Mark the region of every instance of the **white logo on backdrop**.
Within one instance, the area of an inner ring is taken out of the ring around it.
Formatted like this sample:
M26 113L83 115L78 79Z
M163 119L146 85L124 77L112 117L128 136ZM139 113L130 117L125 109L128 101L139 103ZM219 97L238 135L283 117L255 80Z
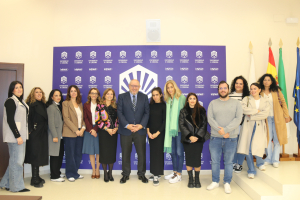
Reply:
M111 59L111 52L110 51L106 51L105 54L105 58L109 59L110 57Z
M82 77L78 76L76 77L75 78L75 83L80 84L81 82L81 78Z
M166 77L166 81L173 80L173 77L169 75L169 76Z
M75 57L78 59L82 58L82 52L78 51L77 53L76 51Z
M141 58L142 56L142 52L139 50L135 52L135 57L137 58Z
M95 59L96 57L96 52L95 51L91 51L90 53L90 57L91 59Z
M168 58L172 58L173 56L173 55L172 51L168 50L166 53L166 57Z
M90 83L92 84L96 83L96 77L95 76L91 76L90 79Z
M61 57L62 59L66 59L67 57L67 51L66 53L65 51L61 53Z
M185 84L186 83L188 82L188 77L184 75L184 76L181 77L181 82Z
M196 82L199 84L203 82L203 77L199 75L199 76L196 77Z
M122 160L122 153L120 153L119 156L120 160Z
M129 84L131 80L130 75L132 75L133 79L138 79L140 83L140 92L144 93L144 94L148 95L148 98L151 98L151 91L153 88L158 86L158 75L155 73L144 67L140 65L136 65L136 66L124 72L119 75L119 94L125 93L125 92L129 91L128 84ZM139 80L138 78L138 72L140 72ZM148 75L146 80L145 81L146 75Z
M105 82L107 84L111 83L111 77L110 76L106 76L105 79L104 83Z
M203 56L203 55L202 51L198 50L196 53L196 57L198 58L202 58Z
M211 82L215 84L218 82L218 77L216 76L212 76L211 78Z
M157 51L153 50L152 52L151 50L151 57L153 58L157 58Z
M135 153L135 159L138 160L138 155L139 154Z
M212 51L211 53L211 57L215 59L216 57L217 59L217 51Z
M61 83L63 84L67 83L67 77L66 76L62 76L61 79Z
M184 49L181 53L181 57L183 58L187 58L188 56L188 52L185 50Z
M124 58L122 59L126 58L126 53L123 49L121 52L120 50L120 58Z
M166 158L167 160L171 160L172 158L170 153L166 153Z
M203 106L203 102L202 101L198 101L201 106Z

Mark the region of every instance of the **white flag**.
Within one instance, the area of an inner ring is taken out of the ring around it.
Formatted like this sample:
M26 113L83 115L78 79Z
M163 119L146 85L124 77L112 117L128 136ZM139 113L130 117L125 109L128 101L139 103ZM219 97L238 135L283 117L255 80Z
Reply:
M256 76L255 75L255 71L254 60L253 53L250 53L250 70L249 74L248 85L250 85L255 82L257 82Z

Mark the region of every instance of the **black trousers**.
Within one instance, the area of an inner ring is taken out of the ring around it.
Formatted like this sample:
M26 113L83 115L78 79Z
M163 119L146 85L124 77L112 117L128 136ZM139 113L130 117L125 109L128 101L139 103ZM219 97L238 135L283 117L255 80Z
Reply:
M131 172L131 162L132 142L134 142L134 143L138 157L138 175L141 176L145 175L146 169L146 134L144 135L140 135L136 132L128 136L124 135L121 135L120 140L121 138L122 158L122 175L124 175L129 176Z
M59 156L50 156L50 173L51 179L56 179L60 178L60 173L61 175L60 169L62 164L64 153L64 142L62 138L60 144L60 149Z

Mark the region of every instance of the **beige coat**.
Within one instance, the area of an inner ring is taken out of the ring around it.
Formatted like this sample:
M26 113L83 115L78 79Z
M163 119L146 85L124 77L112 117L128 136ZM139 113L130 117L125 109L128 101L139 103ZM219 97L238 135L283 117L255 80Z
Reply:
M73 105L72 101L64 101L62 104L62 112L64 121L63 130L63 137L77 137L76 132L78 129L78 119L77 114ZM78 105L82 113L81 121L81 125L84 126L85 126L85 121L84 123L83 116L84 116L82 103L78 104ZM83 135L82 136L83 138Z
M269 113L270 107L268 100L262 97L260 99L259 109L256 108L255 99L251 95L248 97L245 97L242 101L243 112L245 117L240 133L237 149L237 153L249 155L250 143L255 123L256 123L256 127L254 135L252 141L252 154L257 156L262 157L265 152L265 147L266 149L268 145L269 135L268 131L267 118ZM250 99L248 103L248 98ZM258 110L260 111L258 114Z
M272 93L273 103L274 119L275 127L277 135L280 145L289 143L288 142L287 135L287 130L286 125L285 118L289 118L289 114L285 100L285 99L281 91L280 92L279 90L277 95L277 92L270 92ZM282 108L281 106L278 99L278 95L282 103ZM262 91L261 94L262 97L264 97L264 91Z

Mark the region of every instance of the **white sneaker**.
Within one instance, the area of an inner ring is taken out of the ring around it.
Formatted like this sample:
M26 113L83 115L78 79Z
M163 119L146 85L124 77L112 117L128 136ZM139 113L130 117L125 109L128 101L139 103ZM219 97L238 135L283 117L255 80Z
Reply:
M267 162L265 162L264 165L271 165L271 163Z
M81 174L78 178L79 179L83 179L84 178Z
M154 186L158 186L159 185L159 181L158 178L159 180L158 176L154 176L153 183Z
M164 179L167 180L171 179L174 175L176 173L172 172L171 174L164 176Z
M68 179L70 182L74 182L75 180L76 179L72 177Z
M225 183L224 185L224 189L226 194L230 194L232 192L231 189L231 188L229 183Z
M266 169L265 165L261 165L259 168L260 171L265 171Z
M60 174L60 178L64 178L66 176L64 174Z
M278 168L279 167L279 163L278 162L274 162L276 163L273 163L273 167Z
M51 181L56 182L62 182L66 181L62 178L57 178L59 179L51 179Z
M209 186L208 185L206 189L208 190L212 190L218 187L219 187L219 183L216 182L212 182Z
M170 180L169 178L169 183L176 183L180 181L181 181L181 175L175 174Z
M254 179L254 174L248 174L248 178L250 179ZM224 187L225 187L225 186L224 185ZM225 190L225 192L226 192L226 191Z

